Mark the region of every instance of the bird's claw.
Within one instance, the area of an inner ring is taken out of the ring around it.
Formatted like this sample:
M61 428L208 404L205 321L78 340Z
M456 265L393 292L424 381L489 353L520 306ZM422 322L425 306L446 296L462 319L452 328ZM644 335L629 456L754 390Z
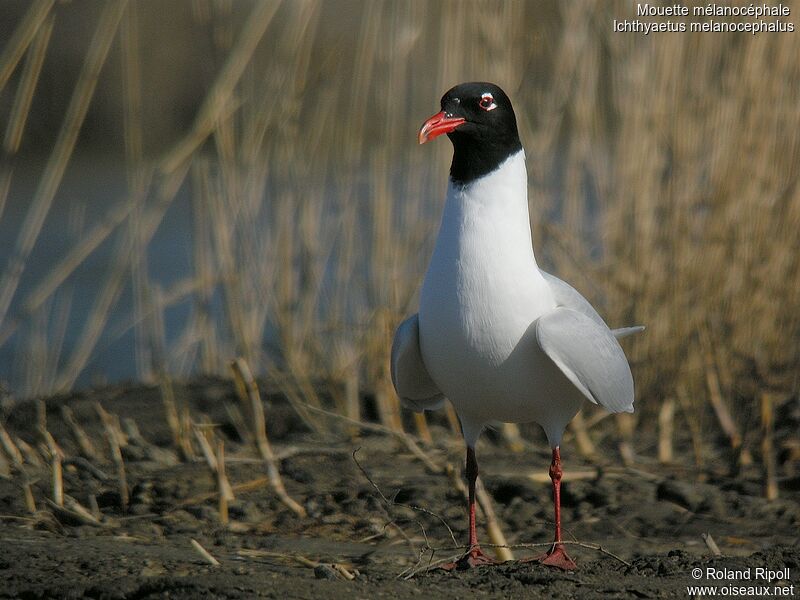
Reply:
M473 547L466 553L456 561L443 564L440 568L447 571L458 570L466 570L482 566L495 565L500 563L486 554L478 547Z
M519 562L531 562L535 561L545 565L567 571L571 571L577 569L577 565L571 557L570 558L562 544L558 543L552 546L550 550L541 555L522 560Z

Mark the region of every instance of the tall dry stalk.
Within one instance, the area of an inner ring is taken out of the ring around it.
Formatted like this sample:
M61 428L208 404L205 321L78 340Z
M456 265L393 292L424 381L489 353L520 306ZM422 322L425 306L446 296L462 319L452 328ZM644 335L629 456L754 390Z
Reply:
M7 41L0 58L0 90L3 89L26 50L33 41L39 29L46 20L56 0L35 0L30 6L24 17L15 30L11 38Z
M29 50L9 119L3 142L3 151L9 155L17 153L30 110L36 86L37 85L52 32L54 23L54 18L51 14L39 28ZM0 216L2 211L0 206Z

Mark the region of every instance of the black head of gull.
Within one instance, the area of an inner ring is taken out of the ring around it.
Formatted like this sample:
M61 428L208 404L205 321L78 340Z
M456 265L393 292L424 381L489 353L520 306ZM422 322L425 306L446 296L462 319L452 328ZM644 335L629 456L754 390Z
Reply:
M441 100L441 111L426 121L419 132L420 145L446 132L453 145L454 151L450 174L452 180L456 183L465 185L493 171L510 156L520 151L522 146L519 138L515 114L510 99L498 85L486 82L470 82L457 85L444 94Z

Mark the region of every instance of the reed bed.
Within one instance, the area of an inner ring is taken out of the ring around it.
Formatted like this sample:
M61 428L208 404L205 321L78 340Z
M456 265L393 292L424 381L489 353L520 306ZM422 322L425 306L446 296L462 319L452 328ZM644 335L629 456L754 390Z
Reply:
M662 428L657 456L672 461L673 419L683 420L691 431L696 459L712 439L698 439L700 429L718 431L737 455L774 446L761 440L773 431L772 414L797 396L800 361L800 263L798 256L800 133L800 38L795 34L613 34L610 20L631 17L629 2L323 2L319 0L221 3L198 0L186 5L184 26L197 33L213 73L187 127L166 146L153 131L169 94L150 84L172 65L145 60L147 47L158 42L146 4L105 2L91 27L57 136L0 277L0 345L11 345L24 360L9 374L17 396L43 395L72 388L107 341L132 331L137 376L160 383L199 372L225 374L236 356L283 390L313 428L326 427L313 410L332 410L356 422L365 414L358 390L371 396L383 426L401 431L405 423L388 379L388 354L395 325L415 307L418 288L435 237L449 154L447 143L417 148L414 132L448 87L463 80L495 80L514 98L528 159L534 241L541 265L575 284L615 326L644 323L648 331L625 344L637 380L638 423L618 422L625 442L636 444L638 432ZM25 294L18 285L54 202L75 156L85 118L99 92L118 106L123 125L116 142L125 165L127 192L96 214L86 214L65 251ZM48 51L70 6L38 1L29 6L0 53L0 95L5 133L0 181L0 219L36 109L37 81L57 57ZM152 239L179 193L191 197L191 271L167 285L154 267ZM88 314L80 316L70 308L75 274L84 262L111 244L110 261ZM591 429L602 420L589 414L579 421L576 438L591 453ZM180 333L167 335L164 316L179 307L188 313ZM112 323L113 309L127 293L134 298L129 316ZM64 328L80 318L76 342L64 344ZM415 423L426 438L426 423Z

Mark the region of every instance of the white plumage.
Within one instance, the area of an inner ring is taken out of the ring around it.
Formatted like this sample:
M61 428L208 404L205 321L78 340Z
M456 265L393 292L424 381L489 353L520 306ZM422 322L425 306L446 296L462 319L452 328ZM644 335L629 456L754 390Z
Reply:
M615 336L591 305L569 285L538 268L533 252L527 197L527 175L523 150L507 158L494 172L463 186L450 182L439 234L421 292L419 313L406 320L397 330L392 351L392 374L396 389L407 406L416 411L440 407L445 396L451 400L461 420L467 444L473 447L482 429L491 422L539 422L553 447L558 445L568 422L573 418L585 398L614 412L633 411L633 381L626 358ZM642 329L628 328L615 332L622 336Z
M549 473L553 487L555 534L552 548L537 560L549 566L569 570L577 567L563 546L560 513L561 462L559 445L565 428L586 399L613 412L633 411L634 390L630 367L617 339L644 329L638 326L611 331L587 300L565 282L540 270L534 256L529 218L525 160L510 99L497 85L481 81L457 85L442 96L441 111L424 122L419 134L420 144L446 133L453 143L454 153L445 206L436 244L421 290L419 313L402 322L395 335L391 358L391 374L396 389L405 405L418 412L440 407L447 396L453 404L460 419L466 444L466 473L468 482L470 531L468 552L446 568L469 568L494 562L479 547L476 530L475 499L478 468L475 446L482 429L491 422L537 422L543 427L553 451Z

